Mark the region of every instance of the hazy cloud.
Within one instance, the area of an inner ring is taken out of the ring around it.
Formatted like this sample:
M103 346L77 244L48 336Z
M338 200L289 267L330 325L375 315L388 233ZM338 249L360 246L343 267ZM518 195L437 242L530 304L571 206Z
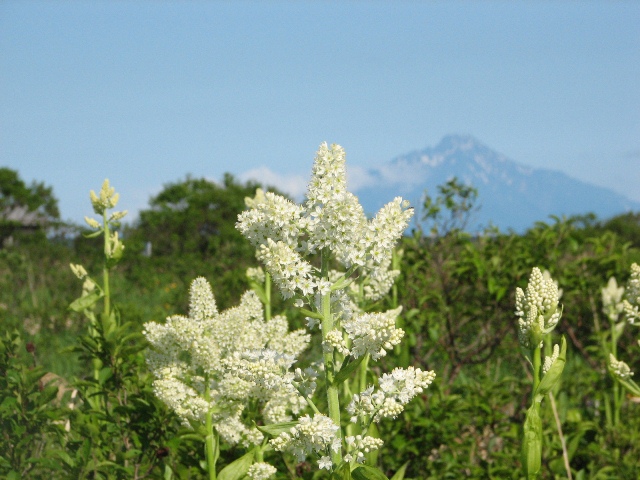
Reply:
M362 188L375 186L381 183L381 179L372 172L372 170L357 166L347 166L347 186L349 191L356 191Z
M411 185L421 181L420 176L416 175L415 168L409 168L405 165L385 165L369 168L347 165L347 186L349 191L357 193L360 189L382 185L387 186L395 184ZM267 167L263 166L242 173L238 176L241 181L245 182L249 180L255 181L264 186L273 186L290 195L298 201L303 199L307 189L308 177L298 174L283 174L273 171Z
M306 192L308 180L305 176L297 174L280 174L272 171L267 167L262 166L258 168L247 171L239 175L240 180L244 182L251 180L255 181L264 186L272 186L276 187L283 192L288 194L297 200L301 200Z

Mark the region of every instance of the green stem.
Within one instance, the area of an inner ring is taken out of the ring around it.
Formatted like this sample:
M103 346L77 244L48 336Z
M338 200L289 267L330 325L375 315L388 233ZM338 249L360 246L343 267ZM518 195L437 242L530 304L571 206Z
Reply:
M541 360L541 350L539 346L540 345L536 345L533 350L532 354L533 366L533 380L532 401L532 405L535 401L535 397L536 391L540 382Z
M370 353L366 353L364 358L361 363L359 367L360 370L359 375L359 380L358 393L362 392L366 389L367 381L368 365L370 357Z
M109 275L108 260L111 256L110 245L110 231L106 208L103 213L104 239L104 251L105 259L103 267L103 280L104 302L104 306L103 311L105 320L110 317L110 294Z
M264 285L266 301L265 308L265 320L268 321L271 319L272 312L271 307L271 289L272 291L271 282L271 276L269 272L265 272L265 287Z
M619 425L620 420L621 398L619 385L618 381L614 378L613 389L613 427ZM611 333L611 352L614 357L617 358L617 344L616 329L615 331L616 324L615 319L609 317L610 327ZM608 358L606 360L608 363Z
M333 352L325 352L323 355L329 415L331 419L337 426L341 427L341 421L338 386L334 383L335 373L335 364ZM333 318L331 310L331 295L330 292L322 295L321 313L322 315L322 328L323 342L327 335L333 328ZM322 278L329 279L329 252L326 248L322 250L321 273ZM332 451L332 460L334 465L338 465L342 460L341 446L336 453ZM342 437L340 427L337 432L338 438Z
M269 439L265 438L260 448L256 448L255 452L254 459L256 463L259 463L264 461L264 450L268 445L268 440Z
M392 286L392 308L398 308L398 287L395 281ZM399 260L396 248L392 248L392 270L399 270Z

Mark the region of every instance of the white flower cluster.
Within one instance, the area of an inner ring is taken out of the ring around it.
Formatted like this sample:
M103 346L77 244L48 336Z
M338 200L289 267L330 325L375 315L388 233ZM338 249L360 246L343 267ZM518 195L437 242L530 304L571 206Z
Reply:
M286 451L294 455L299 462L304 461L308 455L313 453L323 457L319 461L320 468L331 469L332 463L329 457L330 453L339 451L341 444L341 439L337 434L340 427L334 423L329 417L321 414L315 414L312 418L308 414L298 419L299 423L291 428L289 432L284 432L270 441L274 449L278 451Z
M635 319L640 319L640 266L634 262L631 267L631 276L627 283L625 294L626 298L623 302L623 309L628 322L631 324L635 323Z
M369 436L355 435L357 436L349 436L345 437L345 441L348 447L350 453L344 456L344 460L347 462L355 461L359 463L364 463L365 459L365 454L378 449L384 444L383 440Z
M293 297L297 291L303 295L311 295L320 285L314 279L312 274L313 268L311 264L302 258L299 252L284 242L276 242L270 238L266 238L265 244L260 245L256 253L256 257L263 263L281 292L282 296L286 299ZM323 287L323 291L328 291L330 284Z
M610 277L606 287L601 290L603 307L603 312L608 316L609 320L614 322L618 320L619 315L623 310L623 304L622 299L624 292L624 287L618 287L615 277Z
M356 358L369 353L374 360L386 355L386 350L392 349L394 345L398 344L404 335L404 331L395 327L395 322L403 307L399 307L385 312L377 313L367 313L354 315L349 321L344 322L343 326L348 335L351 340L351 355Z
M298 389L305 397L311 397L315 390L317 385L316 381L319 375L315 369L311 367L307 367L306 369L296 368L294 372L294 384Z
M114 188L110 186L109 180L105 178L98 196L92 189L90 192L90 199L95 213L101 215L107 210L115 207L119 200L119 194L115 192ZM123 212L116 215L117 218L112 218L112 220L117 220L123 217L127 212Z
M263 462L259 462L251 465L247 473L248 477L253 480L267 480L273 477L277 473L277 469L271 465L267 463Z
M346 356L350 354L350 352L345 343L343 339L343 336L340 330L334 329L327 333L324 340L323 345L323 350L329 352L334 349L343 355Z
M432 383L436 376L435 371L425 371L411 367L406 369L396 368L389 374L385 372L379 381L379 390L375 391L373 385L358 394L354 394L350 403L347 407L347 411L351 416L351 422L356 423L359 418L372 417L374 422L378 422L384 418L389 417L394 418L403 411L405 405L414 397L425 389Z
M552 331L556 326L562 314L562 309L558 310L559 291L556 283L548 276L544 276L538 267L534 267L525 291L518 287L516 291L516 315L519 319L519 340L521 345L526 348L540 345L543 335Z
M635 373L631 371L629 366L623 361L619 361L610 353L609 362L610 368L613 374L618 378L622 380L628 380Z
M284 389L293 390L291 382L294 377L293 373L287 372L295 360L295 357L268 349L249 351L235 351L223 360L223 366L228 374L223 381L228 379L238 387L242 382L247 389L241 393L262 400L266 400L272 391ZM245 381L238 383L238 379Z
M232 444L240 442L246 445L260 443L264 436L252 425L244 424L243 412L250 399L259 402L263 405L263 418L266 423L277 423L291 420L291 413L298 414L306 404L292 385L293 374L287 372L294 360L308 345L310 337L302 331L289 332L285 317L277 316L268 321L263 320L262 304L253 292L246 292L241 299L240 306L218 313L211 287L204 278L198 278L191 284L189 316L172 316L163 324L151 322L145 324L144 333L151 347L147 354L147 362L154 377L154 391L159 398L175 411L186 426L203 422L208 411L212 413L214 426L223 439Z
M545 357L544 362L542 368L543 374L547 373L558 358L560 352L559 345L555 344L553 347L552 357L546 356Z
M319 279L317 270L302 257L327 248L346 269L356 264L368 273L383 266L387 266L374 275L381 285L371 285L371 295L391 284L382 272L387 270L392 248L405 230L413 213L407 202L398 197L383 207L371 221L367 219L357 198L346 190L345 152L340 146L323 143L317 153L304 206L299 206L276 194L267 193L250 201L251 209L240 214L236 227L257 249L257 258L264 263L285 298L300 295L306 297L316 293L327 293L331 285L324 279Z
M370 273L370 274L364 286L364 299L370 301L376 301L381 299L389 292L398 276L401 274L400 270L395 270L391 269L391 257L387 257L377 266L373 261L367 262L367 269Z

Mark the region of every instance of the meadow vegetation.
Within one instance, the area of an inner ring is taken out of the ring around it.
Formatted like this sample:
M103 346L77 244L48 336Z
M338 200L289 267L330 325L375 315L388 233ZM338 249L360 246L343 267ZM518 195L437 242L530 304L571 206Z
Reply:
M328 203L327 192L311 190L314 197L298 208L276 192L265 197L254 183L242 184L227 174L221 184L191 177L165 186L134 222L120 224L125 213L114 213L119 199L107 183L87 204L88 216L92 206L98 219L88 220L89 229L60 224L51 190L34 182L31 192L47 193L46 207L31 203L49 216L37 229L22 229L15 222L2 224L3 246L0 252L0 477L11 479L150 478L415 479L505 478L640 479L640 393L631 373L640 371L637 306L640 294L640 271L631 268L640 262L640 214L627 214L604 221L588 216L542 220L522 234L489 228L472 235L463 231L480 200L473 188L451 180L416 208L416 223L394 244L381 236L366 237L385 246L388 254L345 249L328 241L296 248L307 256L296 260L300 277L294 285L278 273L272 252L279 249L251 225L271 229L285 245L295 235L247 218L250 211L285 210L298 219ZM217 364L180 341L177 324L217 318L272 332L231 344L226 331L203 326L200 332L217 346L227 344ZM544 273L545 292L554 291L560 306L549 309L542 331L525 341L518 320L527 317L534 290L526 287ZM368 407L390 384L393 371L397 381L416 375L410 398L394 399L397 410ZM300 436L302 427L324 429L330 439L307 450L283 433ZM205 386L223 384L230 371L246 383L243 407L236 390ZM384 323L385 341L368 338L360 327L363 321ZM158 392L178 380L193 403ZM207 405L215 398L235 413L198 410L200 393ZM169 361L184 362L194 368L167 377ZM255 350L279 352L253 358L238 351L243 342ZM324 216L304 225L306 240L315 236ZM16 205L16 193L3 189L4 205ZM392 214L406 217L406 206L398 202ZM170 325L175 325L174 344L165 339ZM244 233L235 227L240 214L246 219ZM362 220L348 204L354 222ZM25 184L20 198L31 198ZM295 371L293 356L303 368ZM263 370L251 370L260 361Z

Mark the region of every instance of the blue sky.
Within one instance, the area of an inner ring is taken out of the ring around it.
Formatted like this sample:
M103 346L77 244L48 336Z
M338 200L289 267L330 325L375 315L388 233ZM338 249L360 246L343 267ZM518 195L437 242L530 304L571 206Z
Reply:
M39 180L53 186L64 218L78 221L91 212L87 194L107 177L121 194L121 207L136 212L168 182L180 181L188 174L219 180L227 170L245 179L250 171L298 189L308 176L315 151L322 141L339 143L346 148L348 165L374 166L410 151L434 145L447 133L471 134L492 148L527 166L560 170L576 178L613 189L635 200L640 200L640 2L341 2L67 1L45 2L3 0L0 4L0 165L17 169L25 181Z

